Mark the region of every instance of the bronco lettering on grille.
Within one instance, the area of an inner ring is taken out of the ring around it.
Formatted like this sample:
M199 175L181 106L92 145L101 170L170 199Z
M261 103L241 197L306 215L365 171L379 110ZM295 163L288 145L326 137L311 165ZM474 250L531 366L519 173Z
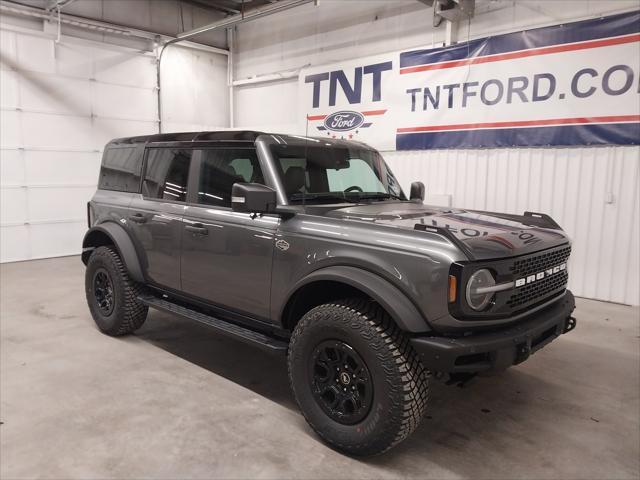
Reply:
M566 262L561 264L547 269L543 271L520 278L515 281L515 288L520 287L549 277L561 271L566 270Z

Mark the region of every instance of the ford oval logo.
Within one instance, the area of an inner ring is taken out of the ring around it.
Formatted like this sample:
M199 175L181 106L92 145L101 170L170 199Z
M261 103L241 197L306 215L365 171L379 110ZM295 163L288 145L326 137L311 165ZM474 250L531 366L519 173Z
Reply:
M353 111L341 111L328 115L324 120L324 125L327 130L343 132L355 129L361 126L364 122L364 117L361 113Z

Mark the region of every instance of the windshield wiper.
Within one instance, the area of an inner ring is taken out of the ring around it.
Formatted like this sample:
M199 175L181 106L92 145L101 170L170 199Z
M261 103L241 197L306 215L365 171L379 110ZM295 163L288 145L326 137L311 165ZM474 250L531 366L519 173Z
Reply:
M289 198L290 201L296 202L300 201L319 200L325 200L338 201L342 203L354 203L354 199L356 202L358 198L350 199L343 195L328 192L326 193L298 193L292 194Z
M372 194L367 194L359 195L358 198L359 200L378 199L383 200L388 199L403 200L400 196L395 194L389 193L376 193Z

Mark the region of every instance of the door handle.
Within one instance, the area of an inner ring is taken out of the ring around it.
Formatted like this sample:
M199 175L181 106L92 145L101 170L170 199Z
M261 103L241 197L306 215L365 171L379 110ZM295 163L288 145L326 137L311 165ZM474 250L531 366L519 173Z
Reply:
M136 213L136 214L129 216L128 219L136 223L145 223L147 220L147 218L143 215L139 213Z
M190 225L185 226L186 230L194 233L195 234L203 235L207 235L209 230L200 223L195 223Z

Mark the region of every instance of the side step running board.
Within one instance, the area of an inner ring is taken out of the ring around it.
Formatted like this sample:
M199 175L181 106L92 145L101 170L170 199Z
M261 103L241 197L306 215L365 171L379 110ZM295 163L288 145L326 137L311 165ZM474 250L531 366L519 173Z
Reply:
M158 297L147 295L140 295L137 300L150 307L153 308L199 322L213 328L223 334L237 339L246 343L252 344L268 351L275 352L286 353L288 345L285 341L279 340L243 327L191 309L179 305Z

